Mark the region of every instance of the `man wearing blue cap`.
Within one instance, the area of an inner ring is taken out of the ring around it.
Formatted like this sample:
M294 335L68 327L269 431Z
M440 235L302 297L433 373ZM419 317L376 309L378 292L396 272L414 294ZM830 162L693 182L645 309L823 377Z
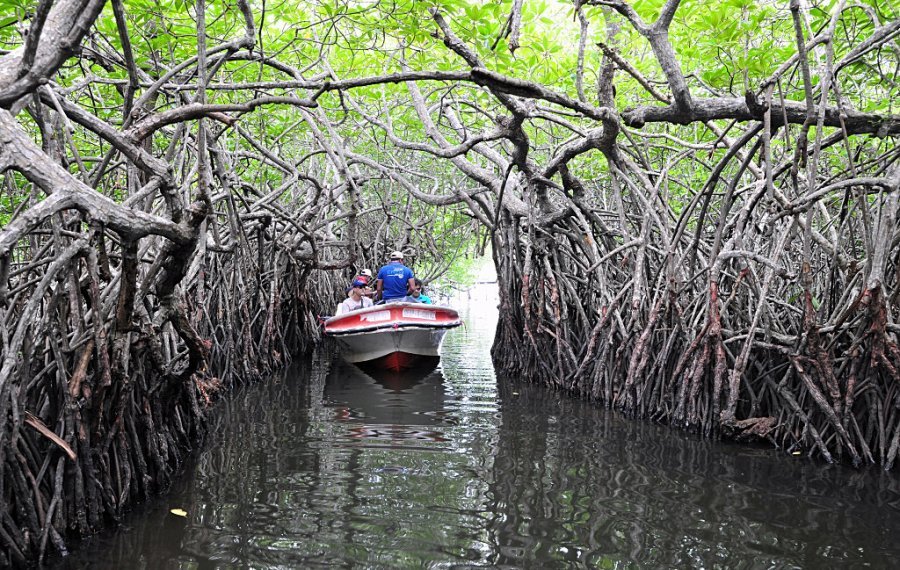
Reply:
M348 288L348 297L337 307L336 314L339 315L364 308L373 306L373 302L370 298L363 296L363 289L367 286L362 280L354 280Z
M379 270L376 282L376 299L382 299L386 302L390 302L394 300L401 300L407 296L408 292L415 289L414 272L403 264L403 253L399 251L393 251L390 256L390 263Z

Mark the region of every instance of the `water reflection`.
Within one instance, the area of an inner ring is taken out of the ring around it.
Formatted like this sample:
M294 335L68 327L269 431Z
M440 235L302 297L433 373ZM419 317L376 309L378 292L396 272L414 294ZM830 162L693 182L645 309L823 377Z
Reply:
M402 442L427 440L438 443L447 441L444 432L438 429L429 429L456 423L455 417L444 408L445 389L443 376L437 368L437 362L401 372L381 370L374 368L360 368L337 358L325 382L323 406L334 409L333 419L346 427L346 434L336 436L341 440L348 437L355 440L377 439L386 440L399 446Z
M501 564L533 560L575 561L592 567L631 563L643 567L816 567L892 566L900 551L894 537L900 528L900 485L895 477L879 471L858 471L775 455L769 448L750 448L707 441L646 423L625 421L613 414L599 414L588 404L536 388L498 381L503 407L500 441L487 511L503 513L491 520Z
M134 514L119 532L95 538L71 559L56 564L62 568L231 568L610 567L887 567L900 556L900 487L896 477L876 470L857 471L777 455L769 449L728 446L641 422L634 422L555 392L494 376L487 351L494 331L490 312L476 306L468 311L466 327L447 334L440 367L407 376L386 376L322 355L265 384L245 388L218 409L209 443L167 498ZM186 510L186 519L170 514L172 507Z

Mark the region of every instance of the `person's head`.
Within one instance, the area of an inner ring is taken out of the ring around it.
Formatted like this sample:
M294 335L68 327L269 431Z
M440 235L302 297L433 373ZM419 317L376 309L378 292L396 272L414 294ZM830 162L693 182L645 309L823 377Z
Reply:
M366 283L360 280L354 280L349 286L347 290L350 295L354 297L358 297L362 296L363 292L363 288L366 287Z
M404 258L403 252L399 251L393 251L390 255L390 261L393 262L402 262Z
M367 269L362 269L359 273L359 275L371 278L373 274L371 270Z
M416 278L414 281L415 285L410 294L414 297L419 297L422 292L423 294L423 284L420 279Z

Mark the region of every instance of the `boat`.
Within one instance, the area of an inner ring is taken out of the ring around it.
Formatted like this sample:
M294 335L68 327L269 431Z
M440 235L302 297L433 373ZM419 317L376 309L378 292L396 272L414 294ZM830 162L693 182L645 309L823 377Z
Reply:
M377 305L331 317L324 322L324 334L334 338L340 344L345 360L351 363L394 371L401 371L438 362L441 342L447 330L460 326L462 322L457 312L451 308L421 303L396 302Z

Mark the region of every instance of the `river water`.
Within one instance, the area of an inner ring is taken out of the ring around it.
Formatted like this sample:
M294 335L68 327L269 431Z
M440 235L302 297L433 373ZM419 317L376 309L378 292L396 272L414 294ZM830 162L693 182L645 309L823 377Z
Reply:
M857 471L771 450L713 442L644 422L638 422L541 387L496 378L489 355L497 307L488 296L458 303L467 325L447 334L438 369L402 377L370 375L324 352L269 381L241 389L217 406L210 438L168 495L132 513L121 528L88 540L56 568L196 569L231 568L675 568L815 568L896 567L900 556L900 477L874 469Z

